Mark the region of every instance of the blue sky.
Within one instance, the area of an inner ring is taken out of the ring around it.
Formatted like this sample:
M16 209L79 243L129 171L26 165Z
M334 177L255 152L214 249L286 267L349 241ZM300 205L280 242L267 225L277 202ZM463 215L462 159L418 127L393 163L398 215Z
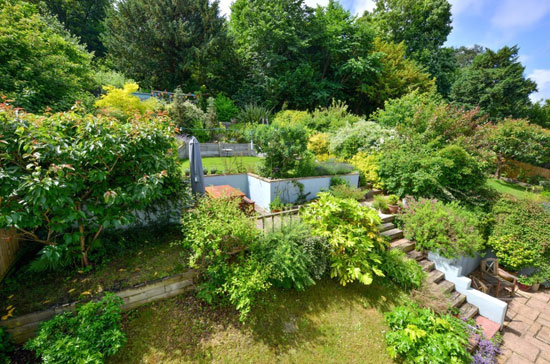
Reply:
M452 5L453 21L453 30L447 41L447 46L470 46L477 44L496 50L506 45L518 45L520 49L520 60L526 68L526 76L537 82L539 91L530 97L535 101L545 98L550 98L550 0L450 0ZM374 0L339 0L345 7L356 14L361 14L366 10L371 10L374 6ZM233 0L220 0L221 11L229 15L229 7ZM327 5L329 0L304 0L309 6Z

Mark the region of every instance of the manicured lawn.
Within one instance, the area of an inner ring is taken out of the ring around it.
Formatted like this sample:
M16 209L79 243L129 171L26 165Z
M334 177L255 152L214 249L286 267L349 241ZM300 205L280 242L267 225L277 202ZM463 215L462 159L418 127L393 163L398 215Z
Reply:
M218 173L237 173L250 171L254 171L256 167L263 158L248 156L238 156L236 157L206 157L202 159L204 169L207 169L209 174L211 169L215 168ZM185 160L180 163L182 174L189 168L189 160Z
M211 307L197 300L192 293L142 307L127 314L124 320L124 327L128 341L118 354L110 359L108 363L201 363L205 362L234 363L393 363L386 352L384 333L388 329L384 322L383 313L404 302L408 297L391 283L379 281L370 286L354 284L343 287L333 280L325 279L304 292L273 290L265 297L264 303L252 312L250 322L243 325L239 322L237 313L231 308Z
M0 289L0 316L5 314L9 306L15 307L14 316L45 309L56 304L66 303L89 297L105 291L121 290L139 284L186 271L187 267L187 260L181 253L185 250L180 246L171 246L172 243L181 240L181 233L177 227L165 227L161 229L141 229L127 232L116 239L103 258L103 263L88 271L83 271L76 268L72 268L59 272L36 273L28 271L28 266L23 266L19 271L5 279Z
M545 199L541 194L534 193L529 191L525 188L519 185L506 182L506 181L495 179L488 179L488 185L493 188L499 193L504 194L511 195L519 199L523 199L534 200Z

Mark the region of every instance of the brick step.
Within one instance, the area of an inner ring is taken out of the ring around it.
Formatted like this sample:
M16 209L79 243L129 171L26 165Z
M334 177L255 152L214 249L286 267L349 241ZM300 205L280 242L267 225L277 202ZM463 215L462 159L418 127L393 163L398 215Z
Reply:
M433 270L435 267L435 263L427 259L425 259L418 262L419 264L425 272L429 272Z
M395 228L395 225L391 222L387 222L389 223L384 223L380 225L379 230L381 232L387 231Z
M381 218L382 222L382 223L386 223L393 222L395 218L395 215L391 214L387 214L379 213L379 217Z
M453 308L459 308L466 300L466 296L456 291L453 291L450 296L451 306Z
M426 279L427 282L430 283L437 283L443 280L445 276L444 273L438 270L432 270L428 275Z
M393 229L392 229L382 232L381 235L389 238L391 242L392 241L397 240L403 238L403 231L399 229L395 228Z
M454 289L455 287L454 283L451 282L446 280L444 280L442 281L436 285L442 292L446 294L450 294Z
M479 311L478 307L473 305L469 303L464 303L459 309L459 318L463 320L467 320L472 319L477 315Z
M408 251L407 256L411 259L413 259L417 261L421 261L425 259L425 255L415 250L413 250L409 252Z
M407 239L403 238L402 239L396 240L391 243L391 249L400 249L406 253L412 251L415 247L415 243L414 243Z

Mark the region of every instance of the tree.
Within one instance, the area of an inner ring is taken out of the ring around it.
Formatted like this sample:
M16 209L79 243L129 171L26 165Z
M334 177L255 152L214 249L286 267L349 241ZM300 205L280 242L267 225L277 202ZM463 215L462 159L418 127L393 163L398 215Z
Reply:
M477 44L471 47L463 46L458 48L454 48L454 54L457 61L459 68L463 68L471 65L476 56L483 54L486 50L486 48Z
M485 111L494 119L499 119L511 116L520 117L524 115L527 108L530 104L529 95L536 90L536 83L524 76L525 68L518 59L518 46L508 47L506 46L496 52L489 50L475 58L472 65L463 70L453 85L450 97L453 101L460 103L472 108L476 106L480 106Z
M215 90L235 86L231 76L235 73L231 67L238 62L232 58L232 47L226 32L226 20L219 15L218 1L211 3L207 0L123 0L118 2L116 8L109 11L106 21L107 32L103 39L113 63L128 76L140 81L141 86L163 89L173 90L179 86L184 91L194 92L203 85Z
M378 31L378 35L389 41L397 43L404 42L407 48L407 56L417 61L428 69L430 74L435 77L439 92L445 96L449 93L456 67L456 62L451 49L442 47L451 31L451 4L446 0L420 0L416 1L404 0L377 0L375 9L370 13L366 12L364 16L365 20L372 23Z
M550 99L546 99L545 102L541 101L534 103L529 107L528 112L528 116L531 123L539 125L545 128L550 129Z
M112 6L112 0L32 0L28 2L39 4L44 4L48 11L57 17L57 18L71 34L79 38L81 42L85 44L88 50L95 53L95 55L100 57L104 55L105 49L101 41L100 36L105 30L104 22L107 12Z
M114 119L102 116L83 115L75 111L50 115L17 114L12 107L2 104L0 114L0 228L15 228L27 239L44 244L43 257L57 257L58 261L52 262L53 267L58 267L59 259L72 262L80 257L83 266L90 266L89 252L101 244L101 231L112 228L118 228L135 220L135 213L168 201L174 201L174 196L186 197L177 165L177 149L173 135L173 127L163 119L141 117L125 124Z
M31 112L43 110L47 107L57 110L68 110L76 101L87 97L87 90L92 89L92 77L90 64L93 57L64 29L54 17L40 15L36 7L24 2L8 0L0 0L0 75L0 93L12 99L15 106L24 108Z

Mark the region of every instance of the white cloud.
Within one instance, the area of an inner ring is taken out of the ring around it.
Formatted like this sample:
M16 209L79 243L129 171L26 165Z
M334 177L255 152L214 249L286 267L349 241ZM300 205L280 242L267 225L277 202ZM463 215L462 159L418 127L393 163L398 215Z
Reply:
M550 99L550 69L535 69L528 77L537 83L538 88L538 92L531 95L531 101L538 101L544 99Z
M454 17L466 11L470 14L474 13L475 14L479 14L486 1L484 0L449 0L452 6L451 10Z
M371 11L375 8L375 4L374 0L353 0L353 9L355 13L356 14L360 16L366 11Z
M230 8L234 0L220 0L219 3L220 12L221 14L227 16L228 18L231 12Z
M305 4L316 9L317 5L325 6L327 5L329 1L327 0L305 0Z
M515 27L528 27L534 25L548 14L550 14L550 1L546 0L502 0L491 20L492 24L497 27L503 29L509 29Z

